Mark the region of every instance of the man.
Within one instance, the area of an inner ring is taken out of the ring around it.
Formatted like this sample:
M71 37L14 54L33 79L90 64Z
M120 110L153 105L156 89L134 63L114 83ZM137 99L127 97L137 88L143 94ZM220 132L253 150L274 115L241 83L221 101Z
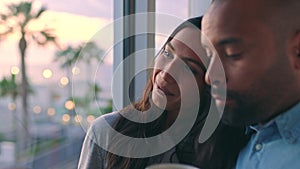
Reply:
M254 132L248 144L240 153L237 162L236 168L239 169L300 169L300 163L300 53L300 0L214 0L205 15L202 24L203 36L202 41L203 45L206 49L210 61L206 75L206 82L211 85L212 95L215 100L218 110L222 112L224 107L222 119L227 124L239 126L247 126L250 130Z

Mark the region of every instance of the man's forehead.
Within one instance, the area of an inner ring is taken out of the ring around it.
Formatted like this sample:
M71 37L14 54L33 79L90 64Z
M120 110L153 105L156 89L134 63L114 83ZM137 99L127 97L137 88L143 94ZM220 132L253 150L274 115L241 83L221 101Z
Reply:
M263 19L260 16L259 11L255 8L259 2L253 3L247 3L248 1L244 3L238 2L244 0L224 0L227 2L222 4L214 3L212 4L205 15L204 15L202 23L202 30L204 34L206 34L210 32L216 32L220 31L225 32L229 32L237 30L241 30L241 28L243 28L252 27L254 22L261 22L259 21ZM257 0L252 0L255 1Z
M263 10L265 13L269 6L267 2L268 0L242 0L218 0L213 2L205 14L203 20L205 20L205 17L208 16L213 18L217 15L223 14L221 15L227 20L231 19L226 16L230 15L229 16L234 14L245 15L256 15L257 13L261 13Z

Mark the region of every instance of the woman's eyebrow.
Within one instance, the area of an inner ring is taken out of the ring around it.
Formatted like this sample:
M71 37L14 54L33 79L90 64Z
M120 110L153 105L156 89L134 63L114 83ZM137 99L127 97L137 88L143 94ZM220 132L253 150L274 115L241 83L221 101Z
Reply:
M196 60L192 59L189 57L184 57L181 59L185 62L191 62L197 65L205 72L206 71L206 67L201 63L200 63ZM173 45L172 46L171 42L169 42L165 45L169 47L174 51L175 51L175 49Z
M184 57L181 59L185 62L190 62L195 64L201 68L204 72L206 71L206 67L202 64L196 60L192 59L188 57Z
M171 42L169 42L165 45L168 46L174 51L175 51L175 49L173 45L172 46Z

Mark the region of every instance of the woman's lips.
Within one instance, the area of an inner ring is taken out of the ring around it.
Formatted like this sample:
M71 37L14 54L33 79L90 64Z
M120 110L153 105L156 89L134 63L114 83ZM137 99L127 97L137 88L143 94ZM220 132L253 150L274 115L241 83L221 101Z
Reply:
M167 86L160 86L160 85L156 83L158 89L164 92L165 95L169 95L173 96L174 94L169 90Z

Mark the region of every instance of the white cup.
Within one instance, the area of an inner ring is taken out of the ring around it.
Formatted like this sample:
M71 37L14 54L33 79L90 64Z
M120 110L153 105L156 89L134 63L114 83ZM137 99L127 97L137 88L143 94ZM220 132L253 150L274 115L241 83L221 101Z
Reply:
M165 164L157 164L146 167L145 169L200 169L198 168L193 166L182 164L175 164L167 163Z

